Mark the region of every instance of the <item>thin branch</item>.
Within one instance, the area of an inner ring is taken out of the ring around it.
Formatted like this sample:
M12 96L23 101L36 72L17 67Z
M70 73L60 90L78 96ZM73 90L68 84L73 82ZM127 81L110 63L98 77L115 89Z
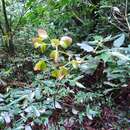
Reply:
M127 26L128 25L124 26L126 25L120 21L123 20L124 20L124 16L120 16L123 18L121 19L120 17L120 19L116 17L114 13L112 13L112 14L114 18L117 22L118 24L122 25L122 28L123 26L126 30Z
M130 33L130 24L128 20L128 13L127 15L128 11L128 0L126 0L126 2L125 13L125 17L129 31Z
M120 30L120 31L125 32L125 31L114 23L113 24L110 20L109 23L111 24Z
M25 7L25 3L24 3L22 11L23 13L21 14L19 19L14 29L14 35L15 33L15 32L17 29L22 19L22 18L26 13L26 11L24 12Z
M76 18L78 20L83 24L85 24L83 20L73 11L72 12L72 13Z
M17 30L19 25L20 25L21 21L24 16L32 7L31 5L27 10L24 11L26 2L25 2L23 6L23 11L21 11L25 13L21 14L21 15L14 29L13 36L15 34L16 30Z

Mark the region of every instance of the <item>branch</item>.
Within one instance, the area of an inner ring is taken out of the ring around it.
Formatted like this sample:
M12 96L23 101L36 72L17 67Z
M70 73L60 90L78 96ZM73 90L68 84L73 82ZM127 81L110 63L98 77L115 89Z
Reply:
M111 24L120 30L120 31L125 32L125 30L124 30L114 23L113 24L110 20L109 23Z
M25 7L25 2L23 6L22 12L24 12L24 13L21 14L19 19L15 27L14 28L14 32L13 33L14 35L16 31L22 19L22 18L25 14L24 9Z
M31 5L27 10L24 11L26 2L25 2L23 6L23 11L21 11L25 13L21 14L21 15L14 29L13 35L14 35L16 31L18 28L18 27L20 24L23 17L32 7Z
M130 33L130 24L128 20L128 13L127 15L128 9L128 0L126 0L126 2L125 13L125 17L129 31Z
M72 12L72 13L76 18L78 20L84 25L85 24L83 20L73 11Z

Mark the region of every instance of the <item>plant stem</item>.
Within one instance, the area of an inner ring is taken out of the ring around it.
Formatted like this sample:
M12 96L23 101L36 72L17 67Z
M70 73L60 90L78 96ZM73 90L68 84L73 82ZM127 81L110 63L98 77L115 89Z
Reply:
M5 0L2 0L3 13L5 21L5 24L6 32L10 32L11 30L11 28L10 28L8 20L7 15L6 9Z
M128 8L128 0L126 0L126 1L125 14L125 16L126 22L130 33L130 24L128 20L128 14L127 16Z
M5 33L8 37L8 39L6 39L5 44L7 48L9 53L12 54L14 53L14 47L13 42L13 38L11 30L11 25L10 27L7 15L6 6L5 0L2 0L2 8L5 21Z

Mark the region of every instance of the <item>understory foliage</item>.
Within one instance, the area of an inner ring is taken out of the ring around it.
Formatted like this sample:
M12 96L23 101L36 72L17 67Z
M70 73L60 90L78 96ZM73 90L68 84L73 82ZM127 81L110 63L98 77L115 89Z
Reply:
M0 130L128 130L130 127L129 123L130 119L130 45L129 43L130 39L130 2L127 0L122 1L118 0L96 0L41 0L5 0L6 17L4 14L2 1L0 4L0 69ZM11 45L13 45L13 53L11 53L9 43L10 36L12 39ZM7 30L9 26L11 30Z

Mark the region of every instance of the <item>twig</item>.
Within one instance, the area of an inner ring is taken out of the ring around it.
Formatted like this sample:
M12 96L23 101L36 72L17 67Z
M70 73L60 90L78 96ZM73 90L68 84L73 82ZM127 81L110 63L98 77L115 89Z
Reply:
M18 29L18 27L20 24L22 19L25 15L32 7L31 5L26 11L25 9L25 12L24 11L26 2L25 2L23 6L23 11L21 12L24 12L23 15L22 13L14 29L13 36L15 34L17 29Z
M128 20L128 14L127 16L128 8L128 0L126 0L126 4L125 11L125 17L129 31L130 33L130 24Z
M26 10L24 13L25 5L25 3L24 3L22 12L24 12L23 15L22 13L14 29L13 35L15 35L16 31L18 28L19 24L20 24L23 17L31 7Z
M125 32L125 31L114 23L113 24L110 20L109 23L111 24L120 30L120 31Z
M72 13L76 18L78 20L83 24L85 24L83 20L80 18L79 17L76 13L72 11Z
M31 86L28 84L23 82L17 81L13 81L6 84L9 86L15 86L20 87Z
M26 98L29 96L25 95L21 97L16 100L12 101L11 103L6 106L6 107L10 107L10 106L15 104L24 99L28 99Z
M125 24L121 22L121 19L117 18L114 14L112 14L114 18L117 22L120 26L121 24L125 29L128 28L124 25ZM121 17L123 17L122 15Z

